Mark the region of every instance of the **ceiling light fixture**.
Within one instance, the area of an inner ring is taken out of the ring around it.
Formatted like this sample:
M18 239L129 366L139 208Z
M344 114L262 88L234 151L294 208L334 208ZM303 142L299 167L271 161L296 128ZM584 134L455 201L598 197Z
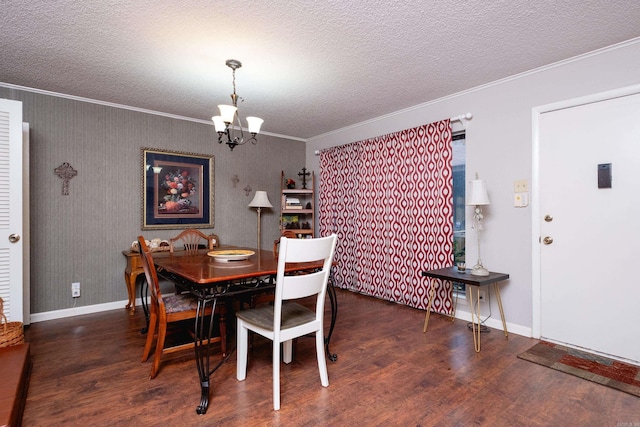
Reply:
M257 142L256 136L260 131L263 120L257 117L246 117L248 130L252 137L245 141L243 131L237 109L237 99L244 100L236 94L235 71L243 66L239 60L230 59L225 62L227 66L232 69L233 81L233 92L231 95L232 105L218 105L221 115L212 117L216 131L219 135L218 142L227 144L232 152L237 145L242 145L249 141L255 145ZM222 137L226 134L226 138ZM236 134L239 130L239 135Z

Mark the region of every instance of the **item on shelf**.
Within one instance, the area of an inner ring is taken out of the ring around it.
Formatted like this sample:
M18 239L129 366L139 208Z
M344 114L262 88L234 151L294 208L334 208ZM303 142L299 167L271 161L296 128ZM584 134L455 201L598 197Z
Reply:
M311 175L311 173L307 171L306 167L303 167L301 172L297 174L299 175L297 176L301 176L302 180L302 187L303 189L307 189L307 180L306 182L307 177Z
M286 197L285 202L285 209L302 209L302 204L298 198Z

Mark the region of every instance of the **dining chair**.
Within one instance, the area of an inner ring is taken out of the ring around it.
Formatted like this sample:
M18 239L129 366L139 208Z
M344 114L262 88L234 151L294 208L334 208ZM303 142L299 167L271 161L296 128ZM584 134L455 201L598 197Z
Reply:
M283 230L281 236L275 240L274 239L273 249L273 253L275 257L278 257L278 253L280 241L281 237L293 238L297 238L297 234L292 230Z
M196 229L186 229L173 238L169 239L170 253L174 254L175 250L184 249L183 255L192 255L197 254L204 244L208 251L220 246L218 236L214 234L207 235ZM177 294L184 292L176 285L175 290L176 295ZM221 309L226 312L226 309L221 306ZM225 315L224 311L222 315L223 320Z
M292 239L285 237L281 238L279 252L274 304L237 312L237 380L242 381L246 379L248 348L248 332L252 331L272 341L273 347L273 402L274 410L280 410L280 344L283 343L283 362L290 363L292 359L292 339L313 333L315 336L317 361L320 375L321 385L326 388L329 384L324 349L323 318L325 295L336 244L336 234L327 237L311 239ZM307 274L285 275L285 263L302 263L322 260L323 267ZM315 310L310 309L292 300L315 296Z
M172 253L180 248L184 249L188 255L197 253L204 241L208 250L213 250L213 248L219 246L219 240L216 235L207 235L196 229L186 229L177 236L173 238L169 239L170 252ZM181 242L182 248L180 245Z
M272 303L274 300L274 296L273 291L264 291L266 292L252 294L246 298L241 299L241 308L247 305L251 308L255 308L258 304L267 303ZM274 240L273 249L274 258L278 258L278 251L281 237L293 238L297 238L296 233L292 230L284 230L281 236ZM262 281L262 282L273 283L273 277L264 277L258 279Z
M151 380L158 375L162 355L179 351L194 347L194 340L188 342L165 348L165 342L167 335L167 325L185 320L195 319L197 315L197 299L189 294L174 294L162 295L160 288L157 273L151 253L146 244L143 236L139 236L138 239L144 272L148 285L150 297L149 312L149 323L146 340L142 357L142 363L148 359L155 339L156 343L150 376ZM220 326L219 336L210 339L209 343L220 342L223 357L226 357L226 328ZM210 307L205 313L206 317L212 315ZM222 325L222 321L217 322Z

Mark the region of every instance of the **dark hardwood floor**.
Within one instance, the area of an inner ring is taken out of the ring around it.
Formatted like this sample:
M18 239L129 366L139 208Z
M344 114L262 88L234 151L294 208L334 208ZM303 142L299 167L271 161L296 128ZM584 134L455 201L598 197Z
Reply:
M273 425L294 426L335 425L470 426L640 426L640 398L519 359L517 355L538 341L512 334L507 341L498 329L482 335L482 353L474 353L472 335L463 321L450 322L444 316L432 315L427 334L421 333L425 312L344 291L338 291L339 313L331 349L339 355L337 362L328 362L330 387L324 389L320 384L312 338L298 341L294 364L282 365L281 380L282 409L276 412L272 407L270 343L256 336L250 357L246 381L238 382L235 377L235 353L212 377L211 405L206 415L196 415L195 408L199 401L199 386L191 350L164 358L158 378L149 381L150 362L140 363L145 337L139 332L144 323L141 309L132 317L126 309L32 324L27 330L26 337L31 344L33 368L23 420L23 426L108 426Z

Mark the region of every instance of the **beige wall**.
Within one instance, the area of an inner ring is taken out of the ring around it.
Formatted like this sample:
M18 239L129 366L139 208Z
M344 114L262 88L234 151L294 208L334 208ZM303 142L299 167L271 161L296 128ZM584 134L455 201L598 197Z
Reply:
M141 231L141 172L140 148L145 147L182 151L215 156L215 227L204 231L218 233L222 242L251 246L256 245L256 213L247 206L254 194L245 195L244 187L248 185L254 190L266 190L275 208L262 213L262 247L269 250L278 233L278 201L280 170L293 175L305 165L304 143L267 136L260 137L258 145L241 146L230 152L227 146L218 144L213 127L205 124L11 88L0 87L0 97L23 101L23 121L30 123L31 297L31 314L73 308L70 283L81 282L81 296L75 304L80 307L127 300L123 274L125 259L121 253L139 236L167 238L177 234L176 230ZM79 174L70 181L70 194L62 197L62 180L53 172L62 162L69 162ZM232 177L238 175L239 182L234 185Z

